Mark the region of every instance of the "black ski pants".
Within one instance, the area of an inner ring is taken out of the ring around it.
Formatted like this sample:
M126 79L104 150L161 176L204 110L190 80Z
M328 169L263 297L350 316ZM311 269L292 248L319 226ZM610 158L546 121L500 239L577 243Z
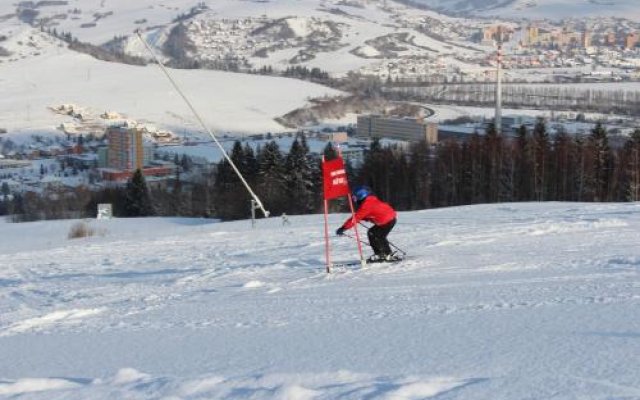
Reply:
M388 255L392 253L387 237L397 222L395 218L384 225L375 225L368 230L367 232L370 244L375 254L379 256L383 256Z

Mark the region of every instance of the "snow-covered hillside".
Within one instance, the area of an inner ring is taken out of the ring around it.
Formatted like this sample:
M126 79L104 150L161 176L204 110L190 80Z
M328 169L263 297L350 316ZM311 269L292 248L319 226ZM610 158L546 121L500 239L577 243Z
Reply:
M483 16L496 16L512 18L545 19L550 19L554 20L566 18L597 17L621 17L638 20L640 19L640 11L637 0L410 0L411 2L424 5L443 12L454 13L464 13Z
M115 113L180 134L198 129L191 115L156 67L143 68L99 61L67 49L67 44L54 38L58 36L126 53L130 57L150 58L148 52L133 32L138 29L162 57L178 65L249 72L283 73L293 66L314 69L315 76L343 77L355 72L385 80L412 80L485 81L492 71L491 58L495 50L491 40L481 40L484 29L497 22L493 14L504 17L559 18L574 16L638 16L635 0L403 0L394 1L376 0L203 0L128 1L124 0L54 0L44 1L0 2L0 86L4 95L0 101L0 131L13 138L53 132L63 123L65 132L77 133L86 128L97 134L104 130L104 122L96 117L104 112ZM308 98L339 95L336 91L315 85L277 78L189 70L175 73L207 122L220 131L236 133L262 133L287 130L273 119L305 106ZM504 75L509 79L540 81L552 79L554 70L551 61L519 57L513 65L528 65L534 62L542 69L511 69ZM630 78L623 69L637 64L635 59L614 55L605 56L600 73L623 74L614 78ZM562 60L563 72L578 78L593 71L594 60ZM78 128L78 121L52 113L48 107L71 104L89 118ZM473 17L448 16L432 10L415 8L416 3L447 12L462 12ZM599 35L618 22L608 20L594 25ZM619 31L633 31L635 25L626 20ZM520 46L515 38L507 48ZM354 119L342 119L339 124L350 123Z
M8 62L0 63L0 82L3 92L0 102L0 128L8 129L11 134L56 132L61 123L78 124L100 121L99 115L108 111L116 112L136 121L150 123L180 132L186 129L201 130L195 118L157 66L142 67L99 61L89 56L67 50L58 41L36 30L15 27L21 31L14 34L5 46L15 53ZM308 99L341 93L331 89L299 80L200 70L177 70L172 73L209 125L222 132L243 133L258 133L282 131L286 129L274 120L292 110L305 105ZM84 111L83 122L54 113L51 109L64 104L73 104Z
M102 45L114 39L129 37L122 46L128 53L149 56L133 35L135 28L145 32L149 41L161 48L173 28L181 21L188 27L187 42L180 45L181 51L193 48L191 57L203 63L210 63L221 60L238 59L256 68L267 65L281 70L290 65L303 65L341 74L382 61L383 55L376 53L364 58L358 54L367 54L368 42L375 41L394 33L411 35L411 41L384 43L390 49L401 49L393 56L406 57L418 55L429 58L443 57L450 59L477 54L467 40L476 30L478 24L462 19L454 19L432 12L418 10L392 2L353 0L300 0L293 2L286 0L264 1L218 0L214 1L176 0L165 0L159 3L147 0L136 2L117 0L89 0L81 3L65 1L33 3L32 8L18 7L14 4L0 5L0 23L30 22L35 26L43 26L46 30L69 33L81 41ZM434 39L434 33L447 39ZM33 18L24 18L25 13Z
M150 26L167 24L179 16L188 13L192 7L197 6L198 0L169 0L165 1L149 0L77 0L57 1L6 1L0 2L0 17L13 16L27 22L31 20L43 20L45 24L55 28L59 32L69 32L85 41L96 43L103 43L112 39L116 36L129 34L138 28Z
M592 17L612 17L632 19L637 21L640 20L640 11L637 0L517 0L503 8L499 8L483 13L486 15L491 15L512 18L547 19L579 18Z
M67 49L67 45L52 36L68 34L82 42L103 45L115 38L127 53L150 58L133 31L139 28L159 53L179 20L187 26L187 43L176 47L194 48L189 54L190 60L216 69L215 61L240 59L246 68L272 67L276 70L284 70L291 65L316 67L339 75L367 66L386 64L385 56L419 58L429 67L447 59L481 53L465 44L455 44L456 40L470 35L473 30L465 20L453 20L450 26L424 19L437 14L380 1L304 0L294 2L281 0L267 2L231 0L209 1L181 0L151 1L97 0L77 1L58 0L38 2L0 2L0 83L3 95L0 105L0 129L13 139L54 132L64 122L74 133L89 125L96 134L104 130L99 115L108 111L179 133L198 129L191 114L155 66L144 68L99 61ZM221 131L235 133L263 133L288 130L273 119L306 105L307 99L340 93L330 89L298 81L267 77L192 70L175 72L178 80L209 124ZM89 120L81 122L53 113L49 108L71 104ZM420 25L447 36L447 43L415 30Z
M169 219L90 221L97 235L86 239L66 239L73 221L0 225L0 398L49 399L274 399L476 399L545 399L549 398L630 399L640 397L640 373L636 365L640 352L640 257L636 240L640 221L640 204L592 204L550 203L488 205L402 213L390 240L411 253L404 263L356 268L338 268L329 276L323 272L323 216L291 217L291 224L283 227L279 218L260 221L254 230L248 220L224 224L206 220ZM333 237L335 260L353 260L356 247L351 239ZM331 227L337 227L346 215L331 215Z

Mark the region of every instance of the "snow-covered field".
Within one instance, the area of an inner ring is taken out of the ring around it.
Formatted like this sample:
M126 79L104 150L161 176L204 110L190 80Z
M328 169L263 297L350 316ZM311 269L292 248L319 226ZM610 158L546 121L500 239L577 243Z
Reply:
M21 58L0 64L0 83L3 93L0 99L0 127L18 135L24 132L41 134L54 132L62 122L73 123L72 118L53 113L49 108L67 104L74 104L87 112L90 117L96 118L106 111L115 111L140 122L148 122L163 128L181 130L186 129L201 130L194 116L157 66L142 67L105 62L57 46L57 42L37 31L23 29L21 33L14 36L8 48L17 52L25 49L32 49ZM218 131L236 133L259 133L287 130L273 119L305 105L308 99L341 93L331 89L299 80L203 70L173 70L172 74L208 124Z
M587 90L608 92L606 91L622 91L635 92L640 91L640 82L600 82L596 83L572 83L554 84L544 84L546 83L537 84L521 85L528 88L553 88L557 89L583 91ZM509 84L513 86L521 86L517 84Z
M428 105L426 106L435 113L427 119L431 122L439 122L464 117L476 117L493 118L495 114L495 108L486 108L465 106L443 105ZM540 117L549 119L560 114L574 118L577 113L565 112L559 112L551 110L514 109L503 109L503 116L517 116ZM605 120L608 116L603 114L589 113L584 114L590 119L596 120L599 119Z
M640 399L640 279L640 258L636 241L640 223L640 204L521 203L462 207L401 214L390 240L411 253L404 263L356 268L336 268L331 276L323 273L323 216L293 217L287 227L277 218L260 221L254 230L248 220L229 223L200 220L156 218L89 222L98 234L94 238L67 240L72 221L0 225L0 398L41 399L426 399ZM353 260L356 246L349 238L332 238L336 260ZM331 227L338 227L345 215L331 215Z

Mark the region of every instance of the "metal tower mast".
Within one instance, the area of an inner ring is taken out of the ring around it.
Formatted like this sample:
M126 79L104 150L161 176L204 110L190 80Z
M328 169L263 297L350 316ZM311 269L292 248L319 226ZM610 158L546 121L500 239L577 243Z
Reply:
M503 36L502 27L498 27L497 54L497 59L496 82L496 95L495 122L494 120L496 132L498 135L502 134L502 74L503 52Z

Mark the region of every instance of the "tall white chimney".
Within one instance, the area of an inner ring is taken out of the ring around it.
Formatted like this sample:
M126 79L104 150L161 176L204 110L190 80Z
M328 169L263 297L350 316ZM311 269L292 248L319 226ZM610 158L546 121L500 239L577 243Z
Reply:
M495 122L495 128L498 135L502 134L502 73L503 53L502 53L503 35L502 28L501 25L498 29L497 52L497 59L496 82L496 95Z

